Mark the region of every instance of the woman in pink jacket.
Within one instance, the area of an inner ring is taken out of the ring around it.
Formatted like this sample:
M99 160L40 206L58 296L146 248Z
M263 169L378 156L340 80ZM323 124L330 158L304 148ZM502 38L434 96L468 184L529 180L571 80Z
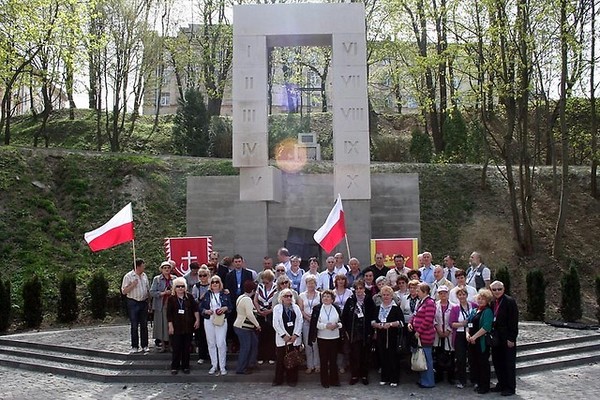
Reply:
M420 338L423 349L426 357L427 365L427 370L420 373L420 378L417 384L422 388L431 388L435 386L433 363L432 349L436 333L434 325L435 312L436 308L435 302L430 296L430 286L426 283L420 283L417 289L417 293L419 300L414 316L408 326L409 331L415 331L415 338Z

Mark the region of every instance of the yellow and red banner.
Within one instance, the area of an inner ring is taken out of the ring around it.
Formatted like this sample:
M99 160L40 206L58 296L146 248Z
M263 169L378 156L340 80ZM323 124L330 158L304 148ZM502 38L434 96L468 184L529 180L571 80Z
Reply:
M405 266L414 269L418 268L417 256L418 254L418 238L393 238L389 239L370 239L370 246L371 264L375 263L375 253L383 253L385 265L389 267L394 266L393 257L396 254L400 254L404 256L405 260Z

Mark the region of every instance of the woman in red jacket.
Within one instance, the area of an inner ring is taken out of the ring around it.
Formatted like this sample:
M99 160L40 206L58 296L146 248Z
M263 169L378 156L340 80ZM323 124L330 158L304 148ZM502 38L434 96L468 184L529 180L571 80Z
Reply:
M420 373L420 378L417 384L422 388L431 388L435 386L433 365L432 348L435 337L435 329L434 322L436 306L434 301L430 296L430 288L427 283L421 283L417 289L417 294L419 298L419 303L410 324L408 325L408 329L415 332L415 337L420 339L426 357L427 365L427 370Z

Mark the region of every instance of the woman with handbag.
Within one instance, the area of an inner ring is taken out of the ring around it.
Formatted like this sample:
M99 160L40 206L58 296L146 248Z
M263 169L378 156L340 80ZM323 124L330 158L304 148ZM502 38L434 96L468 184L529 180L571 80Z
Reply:
M449 288L445 285L438 286L437 293L439 299L436 303L436 310L434 324L436 331L436 338L434 344L434 359L435 381L439 382L443 381L445 371L446 372L448 381L452 386L454 383L454 348L451 339L452 329L450 325L450 315L453 304L449 302Z
M320 362L318 350L318 346L316 343L309 347L309 341L310 321L314 307L321 303L320 294L316 289L317 283L317 277L309 274L305 281L306 291L299 294L299 304L303 317L303 323L302 336L306 354L306 373L310 375L313 371L320 374Z
M285 363L287 354L298 351L301 344L302 324L302 314L300 308L295 303L293 293L291 289L284 289L279 292L278 304L273 308L273 327L275 331L276 357L276 364L275 377L272 386L278 386L282 384L286 381L289 386L296 386L298 378L298 367L297 362L291 363Z
M167 301L167 313L168 328L172 350L171 374L176 375L180 368L184 374L190 374L190 352L194 330L200 326L200 318L197 304L192 295L187 292L187 283L185 278L180 277L173 280L173 285L172 294Z
M342 313L337 306L333 304L335 295L332 290L327 289L322 292L321 297L321 303L313 308L310 325L309 336L309 345L311 345L316 341L318 345L321 368L320 377L321 385L325 388L332 386L340 386L339 376L337 366L337 356L342 325L341 319Z
M420 341L426 360L427 369L420 372L420 378L417 384L422 388L431 388L435 386L432 349L436 333L434 325L435 313L436 307L435 302L430 296L430 286L426 283L420 283L417 288L417 294L419 298L419 302L411 321L408 326L409 331L414 331L416 339Z
M227 330L226 315L231 311L232 307L229 295L224 292L223 285L221 279L217 274L210 278L210 289L204 297L200 305L200 313L204 318L204 324L211 363L209 374L212 375L220 370L220 375L226 375L226 353L227 349L226 340Z
M257 285L252 280L246 280L243 285L243 289L244 293L236 300L237 317L233 324L235 332L239 340L240 346L236 374L249 374L255 366L257 360L258 342L257 330L259 332L261 328L259 323L254 313L254 305L252 299Z
M471 374L471 381L475 383L475 388L478 394L484 394L490 392L490 362L489 364L490 349L485 340L486 334L491 331L494 317L493 312L490 306L493 296L489 289L480 289L476 298L478 307L472 310L467 326L468 330L466 334L466 339L469 345L469 363Z
M403 328L404 324L404 317L402 311L393 300L394 292L390 286L386 285L380 288L381 299L381 303L376 309L371 325L375 329L376 339L376 346L379 357L381 372L380 385L384 385L388 384L393 387L398 386L400 373L399 366L399 358L397 353L399 330Z
M192 287L192 295L198 304L201 304L204 297L208 292L210 288L210 272L207 266L203 263L198 272L199 281ZM198 350L198 364L204 364L205 360L209 360L208 343L207 345L206 332L202 322L196 332L196 343Z
M451 342L455 350L456 372L456 377L458 381L456 387L460 389L464 388L467 383L466 367L467 363L467 352L468 344L466 340L466 335L468 320L472 310L477 307L477 303L467 301L469 293L467 289L463 286L459 286L455 292L459 303L453 306L450 313L449 320L452 330Z
M346 302L342 314L342 324L346 327L345 332L345 336L346 340L349 344L350 353L350 370L351 372L350 385L355 385L362 377L362 382L365 386L369 383L368 378L371 343L373 330L371 324L375 317L375 306L371 297L366 292L364 281L359 279L354 282L354 293Z

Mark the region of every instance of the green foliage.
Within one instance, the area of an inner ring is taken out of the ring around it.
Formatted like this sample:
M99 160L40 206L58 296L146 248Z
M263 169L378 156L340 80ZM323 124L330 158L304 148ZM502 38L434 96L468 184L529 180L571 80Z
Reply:
M472 120L468 125L467 134L467 142L465 150L465 161L469 163L482 163L485 158L486 145L485 136L486 134L480 121L476 120Z
M501 281L504 285L506 295L510 295L511 293L511 276L508 267L504 266L500 268L499 268L495 274L495 280Z
M391 162L405 162L411 158L408 150L409 144L403 137L391 135L378 135L371 138L373 146L372 145L371 157L374 161Z
M545 291L547 284L544 277L544 273L537 269L528 272L526 277L527 293L527 310L528 318L532 320L544 321L545 317L545 306L546 298Z
M106 315L108 295L109 283L102 271L97 271L92 277L88 284L88 291L90 295L90 308L93 318L98 319L104 319Z
M37 274L34 274L24 282L22 291L23 303L23 318L26 326L30 328L35 328L39 327L43 319L42 288L42 284Z
M430 163L432 159L433 147L432 141L429 135L425 132L418 128L414 128L411 133L410 153L413 158L416 162L423 163Z
M445 145L444 154L451 162L464 163L466 160L468 152L468 133L467 126L461 112L457 109L453 109L450 113L447 114L444 131L444 139Z
M69 323L75 321L78 316L79 306L77 296L76 278L74 274L70 273L65 273L60 280L59 286L58 319L60 322Z
M179 104L174 121L172 137L175 150L177 154L203 157L208 155L209 143L209 121L206 107L202 93L196 88L188 88L185 93L184 98L179 100Z
M10 320L12 308L11 295L11 285L10 280L4 280L0 279L0 332L5 332L10 325Z
M210 121L209 138L210 138L209 153L210 157L223 158L232 158L232 122L231 118L220 116L213 116Z
M563 320L569 322L574 322L582 318L581 288L577 264L573 259L571 262L568 272L564 273L561 279L561 305L560 310Z
M305 117L303 118L298 114L287 114L279 116L271 116L269 120L269 158L275 158L277 147L287 140L297 143L297 137L298 133L310 132L310 128L309 119Z

